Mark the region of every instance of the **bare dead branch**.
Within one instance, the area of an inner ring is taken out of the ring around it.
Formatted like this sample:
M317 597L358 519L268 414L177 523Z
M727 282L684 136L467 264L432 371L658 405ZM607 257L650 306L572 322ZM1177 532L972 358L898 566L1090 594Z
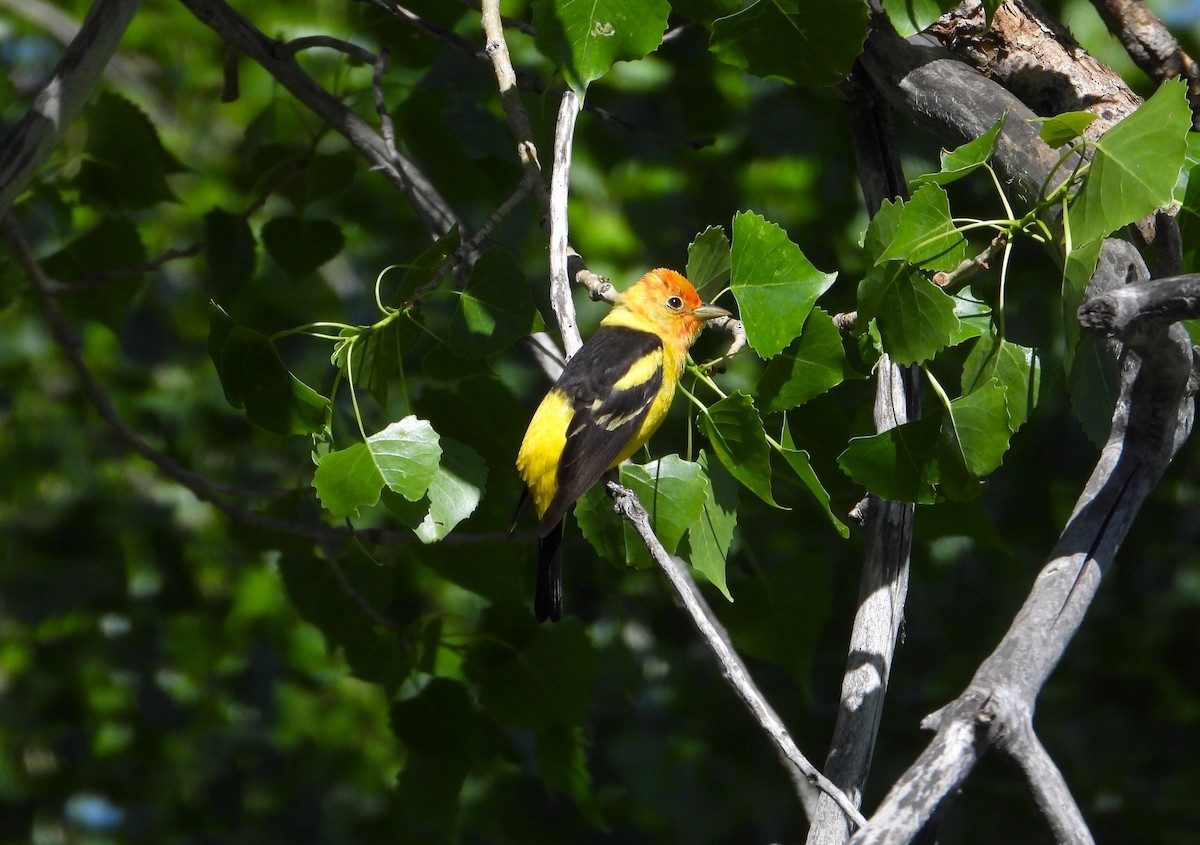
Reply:
M827 778L811 764L796 745L786 727L757 687L740 657L734 649L725 630L707 603L683 561L669 554L653 532L647 513L634 493L611 480L606 484L616 510L638 533L651 555L663 570L706 645L714 655L727 680L787 762L803 775L804 779L831 798L854 824L861 826L864 820L854 804Z
M73 39L28 111L0 140L0 217L6 215L16 199L27 187L40 166L44 163L67 127L83 107L105 67L114 55L121 39L139 5L139 0L98 0L92 6L77 36Z
M846 667L841 687L839 711L825 764L827 774L857 806L861 804L863 788L868 775L882 717L884 701L908 592L910 553L915 507L910 504L872 499L863 510L867 540L860 583L858 605L850 634ZM908 196L889 113L863 71L857 68L839 88L839 96L846 108L864 197L872 215L890 198ZM875 430L886 431L919 416L917 370L895 366L885 354L876 369ZM842 845L854 831L827 798L820 800L807 837L808 845Z
M1103 573L1115 557L1143 501L1157 485L1176 452L1192 431L1196 385L1192 347L1186 331L1178 324L1164 326L1159 317L1180 299L1172 283L1162 286L1148 285L1148 293L1132 295L1149 316L1126 319L1121 385L1110 436L1066 526L1010 628L992 654L983 661L965 692L937 716L938 733L933 742L891 789L866 828L853 838L854 844L910 842L959 787L988 746L997 743L1031 719L1035 698L1082 622ZM1089 301L1084 305L1088 313L1102 313L1094 298L1112 297L1114 287L1129 278L1145 280L1145 267L1138 252L1123 241L1107 240L1104 245Z
M1028 720L1023 719L1010 724L1015 728L998 743L998 747L1017 763L1025 777L1027 785L1035 802L1046 819L1057 843L1068 843L1072 845L1092 845L1094 840L1081 811L1058 767L1040 741Z
M441 237L456 226L465 231L463 223L435 187L412 162L389 149L379 133L309 76L283 48L279 41L268 38L244 17L222 0L180 0L188 9L223 40L257 62L304 105L349 141L352 146L404 194L432 236Z
M1046 116L1080 109L1098 116L1083 134L1092 141L1139 106L1142 101L1114 71L1093 58L1077 44L1065 27L1039 7L1025 0L1003 0L996 9L990 25L985 27L982 0L967 0L932 26L929 31L951 50L1012 92L1037 113Z
M556 123L554 142L554 155L549 202L550 299L562 336L567 360L571 358L583 344L578 327L568 270L568 224L567 213L571 160L574 131L580 108L579 98L569 89L563 93Z
M345 54L356 61L366 65L374 65L377 60L376 55L365 48L347 41L326 35L311 35L295 38L285 43L281 50L288 55L295 56L304 50L318 48L330 49Z
M511 133L516 141L518 158L527 170L542 170L528 117L520 98L516 80L516 74L511 61L499 12L499 0L483 0L481 14L481 22L486 41L485 51L492 63L497 80L499 91Z

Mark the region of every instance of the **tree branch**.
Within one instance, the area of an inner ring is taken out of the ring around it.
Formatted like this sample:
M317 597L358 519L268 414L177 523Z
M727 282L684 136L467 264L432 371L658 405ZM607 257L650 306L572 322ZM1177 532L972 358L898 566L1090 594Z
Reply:
M914 505L869 498L864 520L867 538L857 608L850 634L846 669L843 677L838 714L825 767L828 776L859 806L882 719L883 706L907 595ZM837 90L847 111L860 180L868 211L875 214L885 199L908 196L888 110L861 68L856 68ZM917 370L894 365L885 354L876 368L875 427L879 433L919 417ZM820 802L806 841L811 845L842 845L853 832L843 815L825 797Z
M36 172L49 156L66 128L84 106L102 72L115 53L122 37L139 5L139 0L98 0L91 7L77 36L73 39L28 111L0 140L0 218L7 214L16 198L25 190Z
M411 161L388 147L380 135L348 107L313 80L296 62L281 42L267 37L223 0L180 0L199 20L210 28L224 41L255 60L296 98L341 135L378 170L403 192L433 237L442 237L456 225L465 232L462 222L436 188Z
M1091 0L1108 28L1120 41L1133 62L1152 79L1160 83L1178 76L1188 81L1188 96L1193 110L1193 129L1200 129L1200 67L1181 46L1160 19L1140 0Z
M1192 345L1186 331L1179 324L1162 325L1163 315L1181 301L1175 285L1132 283L1148 290L1126 295L1142 307L1147 317L1132 316L1125 321L1126 328L1115 336L1125 343L1120 392L1109 438L1065 528L1012 625L992 654L982 663L964 693L930 720L939 730L932 743L889 792L864 831L853 837L856 844L909 842L956 791L985 750L1032 721L1035 698L1080 625L1105 571L1116 555L1138 511L1193 428L1195 381ZM1139 266L1144 279L1144 265L1135 249L1121 241L1106 240L1095 287L1104 288L1108 279L1137 278ZM1096 315L1108 311L1098 303L1114 295L1099 289L1080 310Z
M580 103L573 90L567 89L563 95L557 117L554 144L554 159L548 208L550 237L550 299L562 336L567 360L571 358L582 345L571 289L571 283L568 267L568 222L567 215L572 146L576 121L579 114Z
M860 826L865 822L853 802L811 764L795 744L786 727L754 683L745 665L734 649L726 632L707 603L684 563L667 552L651 528L647 513L634 493L611 480L607 486L618 514L625 518L639 535L652 556L662 569L679 597L705 643L713 654L731 686L789 764L802 774L807 781L832 799L854 824Z

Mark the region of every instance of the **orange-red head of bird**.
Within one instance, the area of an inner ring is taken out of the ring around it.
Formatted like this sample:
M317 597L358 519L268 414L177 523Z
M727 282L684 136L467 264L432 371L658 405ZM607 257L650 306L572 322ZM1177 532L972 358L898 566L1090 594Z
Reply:
M708 320L731 316L730 312L718 306L704 304L691 283L681 273L665 268L658 268L648 272L637 282L618 296L615 306L602 322L607 325L624 325L653 331L686 352Z

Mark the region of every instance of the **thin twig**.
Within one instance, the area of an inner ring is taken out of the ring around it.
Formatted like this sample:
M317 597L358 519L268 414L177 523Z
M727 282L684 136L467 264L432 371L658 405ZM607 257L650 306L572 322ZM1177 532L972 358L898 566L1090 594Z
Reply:
M481 12L481 22L486 41L485 52L490 59L497 79L498 88L511 133L516 141L518 158L526 169L540 171L541 167L528 116L521 101L516 82L516 76L509 53L499 12L499 0L483 0Z
M299 37L291 40L282 45L281 52L288 55L293 56L304 50L316 48L322 48L331 49L342 53L363 64L372 65L376 62L376 55L365 48L347 41L330 36L319 34Z
M294 58L278 51L279 42L268 38L244 17L222 0L180 0L200 21L212 29L229 45L236 48L257 62L306 107L346 138L352 146L404 193L431 235L441 237L457 225L463 231L462 222L434 185L412 162L388 149L381 136L344 103L312 79L297 63Z
M667 552L651 528L646 511L634 493L615 482L608 482L607 487L618 512L637 532L675 590L705 643L713 654L730 684L786 760L800 772L807 781L833 799L851 821L861 828L866 820L849 799L807 759L796 745L785 725L757 687L743 662L733 647L727 633L707 603L684 563Z

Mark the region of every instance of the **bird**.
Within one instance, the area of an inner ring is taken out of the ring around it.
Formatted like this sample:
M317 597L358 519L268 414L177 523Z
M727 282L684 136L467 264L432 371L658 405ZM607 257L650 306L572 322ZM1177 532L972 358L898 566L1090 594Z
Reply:
M539 516L537 574L534 610L538 621L561 620L563 603L562 580L563 521L576 501L609 470L616 467L643 446L665 419L690 348L708 321L733 315L723 307L703 303L693 286L681 273L661 267L650 271L618 296L597 330L569 361L534 413L519 450L516 465L526 487L517 515L530 497Z

